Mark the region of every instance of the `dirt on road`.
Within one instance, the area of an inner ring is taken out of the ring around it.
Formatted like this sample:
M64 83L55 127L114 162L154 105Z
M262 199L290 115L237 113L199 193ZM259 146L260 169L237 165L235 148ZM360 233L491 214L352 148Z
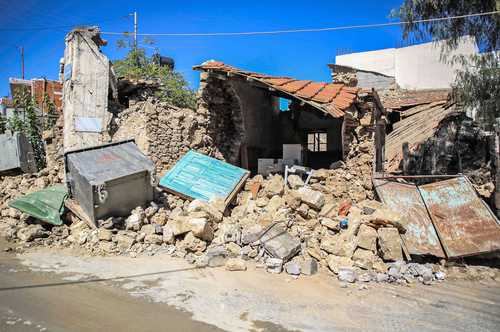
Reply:
M0 331L91 331L96 330L119 331L250 331L383 331L389 330L408 331L494 331L500 328L500 288L498 282L448 281L430 286L415 284L409 286L380 284L362 284L344 285L324 274L295 279L285 274L273 275L252 266L246 272L229 272L219 268L196 269L183 260L164 255L151 257L83 257L67 251L38 250L19 255L0 253Z

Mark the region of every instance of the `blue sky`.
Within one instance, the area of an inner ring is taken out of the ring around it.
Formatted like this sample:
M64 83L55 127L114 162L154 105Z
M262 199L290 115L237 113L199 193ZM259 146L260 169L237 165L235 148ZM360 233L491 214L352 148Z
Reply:
M73 25L97 24L105 31L132 31L133 22L131 17L124 17L135 10L139 14L139 33L168 32L180 33L254 31L301 28L314 28L387 22L390 10L400 4L402 0L314 1L187 1L91 0L84 1L56 0L0 0L0 96L8 95L8 77L20 77L20 52L17 46L25 46L25 78L44 77L57 80L59 59L63 56L65 35ZM176 62L176 69L184 74L192 87L196 88L198 84L198 73L190 68L209 59L216 59L241 68L276 75L285 75L303 79L330 81L330 74L326 64L334 61L335 56L340 49L355 52L398 46L401 41L400 27L393 27L282 35L230 37L155 37L156 44L162 55L172 56ZM109 44L102 50L111 60L123 57L126 51L116 47L116 40L121 37L104 35Z

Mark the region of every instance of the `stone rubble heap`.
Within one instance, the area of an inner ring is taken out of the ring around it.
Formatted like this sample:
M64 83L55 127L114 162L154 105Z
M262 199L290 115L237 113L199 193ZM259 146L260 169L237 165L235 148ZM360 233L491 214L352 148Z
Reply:
M154 255L164 253L183 258L200 268L223 266L230 271L244 271L251 264L273 273L286 273L292 276L311 275L321 270L330 273L343 282L386 282L409 283L419 280L425 284L444 279L447 273L441 265L405 263L399 235L405 232L405 224L400 216L374 200L370 181L371 159L362 142L352 153L352 158L345 163L333 165L334 169L314 171L309 186L304 186L303 179L296 175L289 175L286 185L281 175L272 175L265 179L260 174L248 180L244 188L238 195L235 205L225 210L222 202L216 200L209 203L196 200L190 202L173 195L158 191L157 199L146 207L136 207L127 218L111 218L99 221L98 229L92 229L69 212L64 218L67 222L61 226L53 226L38 222L14 209L7 207L6 203L11 199L62 181L62 177L57 168L37 174L2 178L0 210L1 215L0 234L19 245L20 250L34 246L70 247L92 255Z

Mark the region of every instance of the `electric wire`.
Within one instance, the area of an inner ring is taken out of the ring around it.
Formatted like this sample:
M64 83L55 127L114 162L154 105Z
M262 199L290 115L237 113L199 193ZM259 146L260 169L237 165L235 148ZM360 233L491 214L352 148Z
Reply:
M319 32L354 29L373 28L421 23L425 23L464 18L484 16L498 14L500 13L500 11L490 11L492 12L487 12L454 16L426 19L411 21L405 21L358 25L331 27L319 28L297 29L276 30L268 31L233 32L198 33L137 33L137 36L147 36L158 37L162 36L179 37L194 37L217 36L239 36L262 35L271 35L296 33ZM112 32L106 31L100 33L104 35L122 35L124 34L131 35L135 33L131 32Z

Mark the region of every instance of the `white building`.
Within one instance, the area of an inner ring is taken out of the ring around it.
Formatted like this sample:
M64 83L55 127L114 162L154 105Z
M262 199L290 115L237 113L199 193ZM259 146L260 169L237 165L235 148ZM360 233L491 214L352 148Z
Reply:
M461 67L457 64L450 64L442 62L440 57L442 42L431 42L417 45L399 48L392 48L348 54L336 56L336 65L350 67L361 70L380 73L389 76L394 77L396 82L401 88L410 90L433 89L441 89L450 88L456 75L455 71ZM463 55L470 55L480 53L473 37L463 37L459 43L458 47L449 53L448 56Z

